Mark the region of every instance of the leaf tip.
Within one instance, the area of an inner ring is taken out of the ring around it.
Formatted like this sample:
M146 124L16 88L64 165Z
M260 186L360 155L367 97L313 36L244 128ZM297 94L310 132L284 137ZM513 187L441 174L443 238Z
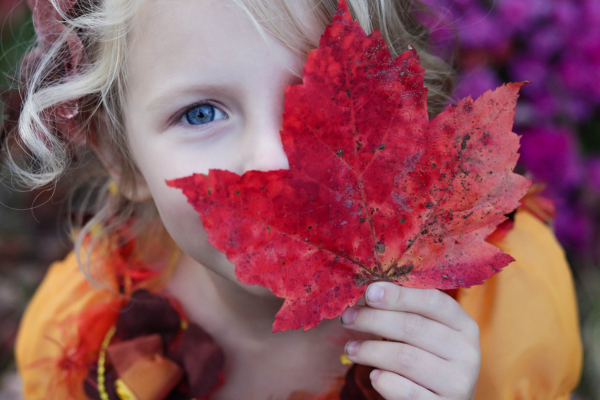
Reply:
M509 83L509 84L518 86L519 88L531 83L533 82L529 81L521 81L519 82L513 82Z
M347 0L339 0L338 4L338 8L334 17L334 22L336 19L347 20L351 21L352 19L350 11L347 2Z
M170 187L177 188L181 189L183 187L184 181L186 181L191 177L184 177L182 178L178 178L167 180L169 179L165 179L165 183Z
M521 81L519 82L508 82L504 84L499 88L498 89L502 88L510 92L511 92L515 93L513 94L518 97L520 91L522 87L526 85L532 83L529 81Z

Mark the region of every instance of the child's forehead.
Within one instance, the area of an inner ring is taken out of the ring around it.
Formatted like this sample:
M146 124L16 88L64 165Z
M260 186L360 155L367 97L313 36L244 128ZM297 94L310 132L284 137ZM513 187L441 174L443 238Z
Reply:
M128 84L126 105L129 104L128 111L135 109L145 112L161 109L163 105L182 107L201 98L244 99L263 91L256 83L274 80L292 82L292 78L299 77L304 56L296 52L268 31L261 31L252 18L232 0L153 0L142 9L132 28L127 63Z
M133 57L140 54L153 53L157 56L184 56L190 53L204 52L206 56L214 55L219 49L232 50L238 46L241 51L256 39L258 32L241 10L233 6L230 1L218 2L211 0L154 0L140 10L140 15L133 25L131 34L132 40L129 48Z
M127 62L128 79L130 88L135 88L145 101L159 92L171 91L174 86L184 88L194 83L209 83L223 86L241 84L248 74L273 73L265 68L257 68L268 60L280 64L280 68L293 69L298 76L301 69L297 59L303 59L303 55L296 52L286 43L260 24L257 19L234 0L152 0L143 5L132 29ZM313 22L312 27L316 29L317 24ZM308 9L299 12L312 12Z
M231 28L239 27L252 28L257 31L262 31L261 35L271 35L289 45L298 48L303 52L307 50L306 46L315 48L325 26L330 21L328 16L325 21L318 5L324 0L304 0L300 1L278 0L141 0L140 12L134 23L134 31L139 35L144 35L150 30L155 32L174 27L186 28L195 25L184 23L189 20L197 25L219 26L227 30L232 30L227 36L233 36L237 30Z

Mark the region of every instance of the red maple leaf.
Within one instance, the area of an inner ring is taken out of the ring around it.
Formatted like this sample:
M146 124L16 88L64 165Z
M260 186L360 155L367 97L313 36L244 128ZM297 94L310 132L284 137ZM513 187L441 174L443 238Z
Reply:
M473 101L470 97L457 102L429 122L427 111L427 90L423 85L424 71L413 48L393 59L380 33L366 34L350 16L345 0L322 37L319 48L309 53L303 72L303 84L286 87L282 141L291 169L264 172L249 171L241 175L219 169L167 182L170 186L180 188L199 213L210 243L225 254L236 266L236 277L245 284L266 286L285 301L275 320L273 331L314 327L324 318L335 318L360 299L370 281L389 281L408 287L449 289L480 284L514 259L485 240L512 210L516 209L529 186L529 181L512 172L518 158L519 137L511 131L520 84L507 84Z

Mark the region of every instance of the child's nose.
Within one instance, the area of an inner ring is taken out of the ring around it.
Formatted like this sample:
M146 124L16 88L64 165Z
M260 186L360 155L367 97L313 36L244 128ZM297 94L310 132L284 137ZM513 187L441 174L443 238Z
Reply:
M289 169L289 163L281 142L280 132L281 126L281 120L278 116L270 121L262 121L249 128L247 139L244 144L246 154L244 167L243 165L244 172L251 170L266 171L284 169Z

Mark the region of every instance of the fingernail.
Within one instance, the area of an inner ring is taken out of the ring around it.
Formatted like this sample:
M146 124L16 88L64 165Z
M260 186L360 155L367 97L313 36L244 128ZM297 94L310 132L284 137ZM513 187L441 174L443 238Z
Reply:
M355 321L357 313L357 309L355 308L348 308L342 313L341 318L341 320L342 324L351 324Z
M375 369L370 373L370 377L371 381L372 381L376 380L381 373L381 370Z
M383 299L384 293L384 289L378 285L377 284L373 284L368 287L366 295L367 295L367 300L370 302L378 302Z
M358 347L360 346L360 342L358 341L350 341L346 344L345 349L345 353L349 356L351 357L356 355L357 353Z

